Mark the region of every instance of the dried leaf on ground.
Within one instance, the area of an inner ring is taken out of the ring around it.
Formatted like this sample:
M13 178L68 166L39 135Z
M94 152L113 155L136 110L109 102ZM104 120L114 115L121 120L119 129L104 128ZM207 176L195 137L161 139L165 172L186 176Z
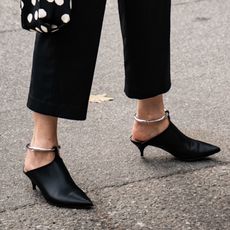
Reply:
M111 97L107 97L106 94L99 94L97 95L90 95L89 102L98 103L104 102L105 101L111 101L114 99Z

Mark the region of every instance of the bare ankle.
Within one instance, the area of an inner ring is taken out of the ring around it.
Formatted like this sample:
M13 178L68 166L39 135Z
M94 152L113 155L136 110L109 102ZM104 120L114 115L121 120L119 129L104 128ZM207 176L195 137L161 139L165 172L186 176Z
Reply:
M49 152L44 152L32 151L28 149L26 152L25 160L24 165L24 170L27 171L38 168L39 167L43 166L53 161L55 157L55 153L51 151Z
M134 122L133 128L132 131L132 136L133 140L145 141L154 137L155 136L156 136L162 132L167 128L169 124L169 120L167 119L165 119L161 121L156 123L150 124L145 124L139 123L135 121Z
M42 138L36 139L32 138L30 145L33 146L43 148L53 148L51 147L56 146L58 145L58 141L55 139L51 139L53 140L49 139L45 138L46 139L40 139Z
M42 141L40 140L36 142L32 141L31 142L31 143L26 146L27 148L27 152L26 150L25 156L24 171L27 171L38 168L47 164L48 164L54 160L55 156L54 150L48 151L47 152L48 149L52 149L53 146L58 146L57 142L49 141ZM37 148L45 148L46 150L46 151L39 151L38 152Z

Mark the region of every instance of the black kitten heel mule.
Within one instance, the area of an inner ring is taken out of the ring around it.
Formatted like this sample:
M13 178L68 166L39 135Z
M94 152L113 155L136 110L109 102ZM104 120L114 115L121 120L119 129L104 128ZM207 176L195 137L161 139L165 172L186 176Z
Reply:
M147 141L143 141L133 140L131 135L129 140L136 145L140 151L142 157L144 154L144 149L148 146L152 146L160 148L166 151L171 154L178 159L184 161L192 161L201 159L214 154L220 151L220 148L214 145L197 140L191 138L182 133L172 122L169 115L169 111L165 109L165 114L161 118L154 120L144 120L140 119L135 116L134 117L137 122L146 123L150 123L162 121L164 119L169 118L169 126L161 133Z
M23 173L28 176L31 181L33 189L36 189L36 185L39 188L42 194L48 203L61 207L70 208L85 208L87 209L92 207L93 205L92 201L88 198L86 194L77 186L71 177L59 153L60 145L54 146L50 149L46 148L32 147L30 143L25 146L29 149L33 151L39 151L43 152L52 151L55 153L55 157L52 162L44 166L31 170L25 172L23 168Z

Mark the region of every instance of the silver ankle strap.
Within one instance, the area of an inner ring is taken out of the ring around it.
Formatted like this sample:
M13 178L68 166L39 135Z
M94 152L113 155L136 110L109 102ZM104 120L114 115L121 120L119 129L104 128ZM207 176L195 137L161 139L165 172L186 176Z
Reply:
M26 148L27 148L33 151L43 151L41 152L45 151L43 152L52 151L56 151L56 148L55 147L51 148L44 148L38 147L30 146L30 144L29 142L26 146ZM59 145L56 146L58 150L59 149L62 147Z
M155 123L163 120L167 118L168 116L169 118L169 111L167 110L165 110L165 112L163 116L157 119L151 120L146 120L138 118L137 117L135 113L134 118L137 122L149 124L147 123Z

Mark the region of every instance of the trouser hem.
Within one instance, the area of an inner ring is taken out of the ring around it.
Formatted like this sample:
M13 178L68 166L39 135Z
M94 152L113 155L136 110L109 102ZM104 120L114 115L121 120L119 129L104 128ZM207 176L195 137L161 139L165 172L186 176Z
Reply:
M35 98L30 95L29 94L28 99L26 105L29 109L35 112L43 114L61 118L75 120L86 120L87 116L87 108L88 104L86 102L86 105L82 106L61 104L54 104L45 102Z
M136 90L132 90L125 88L124 91L125 95L129 98L134 99L145 99L153 97L166 93L170 90L171 86L171 81L168 85L163 88L162 88L158 90L154 90L156 91L152 90L151 92L140 91Z

